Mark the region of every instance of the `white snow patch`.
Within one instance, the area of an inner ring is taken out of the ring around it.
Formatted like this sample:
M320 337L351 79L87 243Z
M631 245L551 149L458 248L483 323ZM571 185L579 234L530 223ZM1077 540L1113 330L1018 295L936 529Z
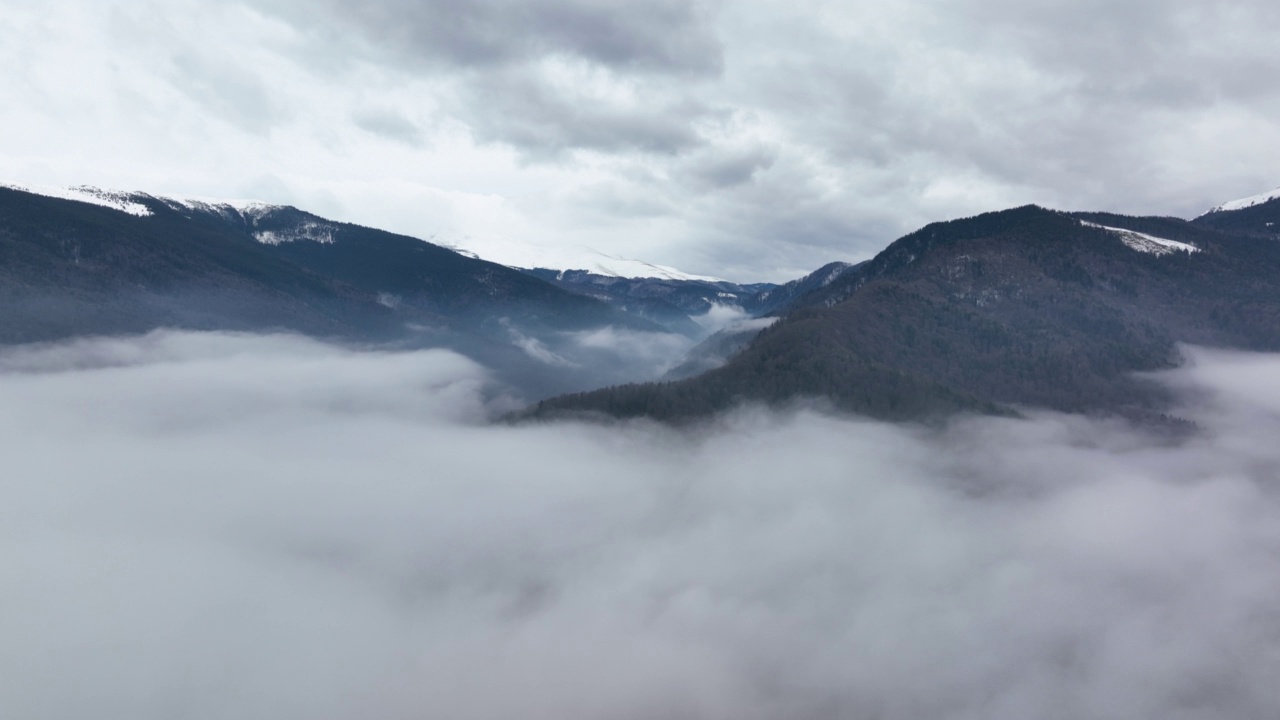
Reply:
M146 196L141 193L134 193L106 190L86 185L71 187L61 187L26 185L4 183L1 187L44 196L86 203L106 207L135 216L144 217L152 215L152 211L134 199Z
M246 217L255 218L260 217L270 211L286 207L281 205L269 203L257 200L239 199L221 199L198 197L177 198L173 197L163 197L159 199L171 207L178 210L209 212L227 215L232 211Z
M333 228L330 224L305 221L294 228L283 231L259 231L254 233L254 237L261 243L271 245L277 245L288 242L303 241L310 241L325 244L331 244L335 242L333 234Z
M1275 199L1280 198L1280 187L1269 192L1241 199L1229 201L1219 205L1206 212L1205 215L1217 212L1240 210L1262 204Z
M824 277L820 283L820 287L826 287L830 284L853 265L846 263L842 263L839 267L833 269Z
M432 236L429 241L457 251L516 268L539 268L559 270L580 270L611 277L628 278L648 278L710 282L725 282L722 278L685 272L674 267L611 255L591 247L580 245L550 246L499 239L480 239L469 237L444 239Z
M1152 254L1159 256L1180 252L1195 253L1201 249L1191 244L1158 237L1130 230L1106 226L1085 221L1080 221L1082 225L1105 230L1115 235L1128 247L1136 251Z
M591 248L581 248L582 252L552 260L552 267L556 269L583 270L603 276L625 278L649 278L684 281L723 282L721 278L687 273L672 267L650 263L644 261L607 255ZM548 267L544 263L534 267Z
M158 199L176 210L217 214L230 219L240 217L250 221L256 221L273 211L289 207L257 200L243 199L222 199L199 197L163 197ZM325 221L306 220L287 230L263 230L252 233L256 240L264 244L277 245L288 242L309 241L325 244L334 244L334 224Z
M51 197L87 203L107 207L139 217L152 216L153 212L138 200L143 199L159 201L176 210L211 212L227 216L233 212L243 216L255 219L269 212L286 206L248 199L221 199L202 197L190 197L182 198L152 195L144 192L133 192L103 189L87 185L68 187L43 186L12 183L0 183L0 187Z
M218 214L233 219L236 215L251 221L257 221L270 212L288 207L283 205L248 199L222 199L195 197L179 198L165 197L160 199L174 209ZM259 242L270 245L277 245L288 242L309 241L325 244L334 244L334 224L324 221L305 220L294 227L286 230L263 230L252 233Z

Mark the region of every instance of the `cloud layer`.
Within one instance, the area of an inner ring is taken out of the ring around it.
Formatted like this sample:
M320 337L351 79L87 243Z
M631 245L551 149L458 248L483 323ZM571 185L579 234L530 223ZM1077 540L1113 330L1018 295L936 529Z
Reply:
M1051 415L1022 421L973 419L933 432L798 411L779 415L746 409L690 434L646 425L491 427L482 369L448 352L359 354L296 338L160 333L144 337L8 351L0 358L0 576L0 693L16 718L114 717L817 718L1256 718L1279 712L1280 630L1276 478L1280 401L1276 358L1195 352L1193 366L1165 378L1183 389L1202 433L1178 444L1114 423Z
M1280 92L1270 80L1280 69L1270 33L1280 11L1264 0L1015 3L1004 0L925 1L908 4L667 0L639 4L601 0L459 0L339 2L256 0L234 3L9 0L0 22L0 57L12 71L0 79L0 174L10 181L43 184L93 184L177 194L249 196L301 205L327 215L468 246L500 261L511 245L582 246L734 279L791 279L834 259L858 260L927 222L1032 202L1062 208L1189 216L1225 200L1272 189L1280 156Z

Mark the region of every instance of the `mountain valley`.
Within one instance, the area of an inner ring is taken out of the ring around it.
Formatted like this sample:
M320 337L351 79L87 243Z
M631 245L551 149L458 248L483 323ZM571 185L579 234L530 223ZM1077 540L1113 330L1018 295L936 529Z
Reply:
M833 282L795 300L782 317L722 367L679 381L620 386L542 402L530 412L541 417L583 413L689 421L749 401L777 404L805 398L829 401L842 410L887 419L924 419L958 412L1009 413L1028 406L1083 413L1116 413L1135 418L1158 416L1168 405L1164 390L1139 375L1179 364L1179 343L1257 350L1280 350L1280 296L1274 287L1280 268L1280 242L1262 230L1280 211L1280 202L1269 200L1258 205L1212 212L1193 221L1053 211L1031 206L930 225L893 243L872 260L838 276Z
M664 270L659 277L627 277L575 268L509 268L418 239L322 218L291 207L256 203L182 200L85 188L40 194L14 186L0 189L0 343L44 342L77 336L141 333L160 328L297 333L370 347L448 347L475 358L532 405L527 415L542 418L584 414L688 421L750 401L776 404L808 399L827 401L842 410L884 419L917 420L963 412L1008 414L1030 407L1153 418L1167 409L1165 392L1140 375L1181 363L1179 343L1257 350L1280 350L1280 299L1272 280L1280 274L1280 199L1271 194L1224 204L1193 220L1056 211L1030 206L931 224L890 244L869 262L830 264L787 284L745 284Z

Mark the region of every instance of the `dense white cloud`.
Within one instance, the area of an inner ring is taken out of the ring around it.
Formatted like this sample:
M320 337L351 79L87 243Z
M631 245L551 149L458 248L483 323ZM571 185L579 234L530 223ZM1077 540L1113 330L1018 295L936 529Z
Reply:
M12 718L120 717L813 718L1258 718L1280 712L1280 641L1277 477L1280 398L1275 357L1192 352L1193 365L1163 378L1187 392L1186 414L1202 426L1195 437L1175 442L1113 422L1049 415L1026 420L970 419L939 429L897 427L803 411L778 415L748 409L684 432L645 424L490 426L483 370L448 352L359 353L288 337L158 333L151 336L6 351L0 358L0 636L0 697Z
M834 259L858 260L925 222L1031 202L1059 207L1185 216L1280 184L1280 91L1268 80L1280 71L1269 33L1280 11L1263 0L1016 3L1005 0L897 3L662 0L658 2L462 0L339 2L6 0L0 19L0 56L9 70L0 81L0 176L14 182L100 185L178 194L249 196L298 204L327 215L492 251L500 261L511 244L578 245L733 279L788 279Z

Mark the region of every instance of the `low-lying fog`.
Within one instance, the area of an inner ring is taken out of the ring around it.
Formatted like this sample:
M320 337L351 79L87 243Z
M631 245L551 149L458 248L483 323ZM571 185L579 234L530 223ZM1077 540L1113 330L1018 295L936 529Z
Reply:
M628 718L1124 719L1280 718L1280 358L1193 351L1193 365L1164 377L1183 389L1201 434L1176 445L1120 424L1047 414L1028 420L971 419L937 432L823 415L743 410L696 432L632 425L489 426L485 418L508 407L475 364L449 352L356 353L297 338L163 333L5 352L0 361L0 716L16 719Z

